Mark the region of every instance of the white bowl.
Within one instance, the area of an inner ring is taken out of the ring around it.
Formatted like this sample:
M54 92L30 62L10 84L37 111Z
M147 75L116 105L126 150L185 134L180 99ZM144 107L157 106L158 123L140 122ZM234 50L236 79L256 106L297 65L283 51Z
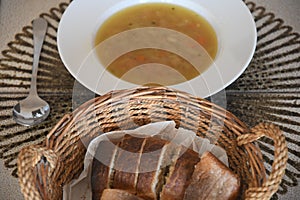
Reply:
M59 24L57 40L59 53L64 64L68 70L79 82L92 91L100 95L112 90L119 89L127 89L139 86L122 80L105 70L94 52L94 38L98 29L107 18L116 12L127 7L142 3L155 2L161 2L170 3L182 6L192 10L205 18L212 26L217 34L218 42L218 51L213 63L207 70L194 79L176 85L168 86L171 88L178 89L204 98L212 95L224 89L241 75L249 64L255 51L257 34L254 20L247 6L240 0L147 0L74 0L65 11Z

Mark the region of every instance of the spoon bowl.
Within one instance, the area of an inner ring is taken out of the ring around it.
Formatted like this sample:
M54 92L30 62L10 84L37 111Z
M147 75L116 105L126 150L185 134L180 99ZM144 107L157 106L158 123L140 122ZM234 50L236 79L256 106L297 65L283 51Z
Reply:
M39 97L29 96L28 97L16 104L13 109L13 117L15 121L19 124L23 125L28 126L34 125L40 123L45 120L48 116L50 112L50 107L48 103Z
M17 123L22 125L29 126L35 125L40 123L47 118L50 112L50 107L48 103L40 98L37 93L36 85L37 79L38 64L43 42L46 34L47 26L47 21L42 18L38 18L33 21L33 29L34 51L32 73L32 75L29 95L23 100L16 104L13 108L13 118Z

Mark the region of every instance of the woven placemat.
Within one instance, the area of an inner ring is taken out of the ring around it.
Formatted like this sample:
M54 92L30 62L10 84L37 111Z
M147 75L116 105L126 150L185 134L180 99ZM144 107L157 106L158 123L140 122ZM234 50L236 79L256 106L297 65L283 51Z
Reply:
M237 116L248 125L253 126L261 122L271 122L279 126L285 133L289 149L289 158L286 173L275 198L286 193L289 187L297 186L300 176L299 148L300 144L300 63L300 44L299 33L295 33L292 27L286 26L283 20L276 18L274 14L266 11L265 8L257 6L251 1L245 1L255 20L258 32L258 41L255 54L251 63L242 76L226 89L227 109ZM67 7L68 3L62 3L57 8L53 8L47 13L40 14L48 21L49 26L42 52L38 77L38 90L41 97L50 103L51 111L50 115L44 123L34 127L25 127L17 125L12 118L12 107L20 100L26 97L29 89L33 54L32 37L32 25L25 26L22 31L15 36L15 40L10 42L6 50L2 51L3 56L0 61L0 158L4 160L5 167L12 169L12 175L17 177L16 158L20 149L31 144L41 143L50 129L54 126L63 115L72 111L74 106L73 89L79 85L67 71L61 61L57 50L56 37L58 24L64 11ZM259 143L263 153L268 173L270 172L273 156L272 141L263 138ZM83 91L82 99L86 98Z

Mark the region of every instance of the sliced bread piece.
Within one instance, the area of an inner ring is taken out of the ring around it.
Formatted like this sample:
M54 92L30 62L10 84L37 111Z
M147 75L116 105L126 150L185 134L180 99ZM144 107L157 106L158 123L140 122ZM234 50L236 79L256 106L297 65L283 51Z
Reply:
M192 175L194 171L194 166L199 162L200 158L199 159L199 154L192 150L181 146L181 148L179 156L175 163L169 167L169 173L167 177L166 178L166 182L160 194L160 199L163 200L182 200L184 196L186 188L187 188L190 183Z
M234 174L231 170L220 161L210 152L205 152L202 156L200 162L196 166L192 178L192 180L185 192L184 200L204 200L208 199L217 200L230 200L237 199L239 194L240 182L238 176Z
M136 187L138 175L138 169L143 148L143 147L145 143L145 138L140 138L134 137L130 135L125 135L119 145L119 146L114 166L115 172L112 184L112 188L122 189L130 192L134 194L136 193Z
M102 200L145 200L141 198L137 196L136 196L133 194L128 192L128 191L116 189L105 189L103 192L101 199Z
M139 169L138 181L137 186L137 194L145 199L159 199L159 194L163 185L165 182L165 175L168 170L169 165L173 162L174 157L176 157L178 151L179 153L180 146L169 142L169 141L154 137L149 137L146 141L141 158Z
M141 158L139 169L138 179L137 184L136 191L137 189L137 195L142 197L146 199L156 199L157 194L156 193L156 185L158 184L159 180L163 178L163 177L159 178L159 174L161 173L161 162L160 158L164 153L168 142L154 137L150 137L146 139L146 141Z
M112 178L113 173L112 168L113 170L113 164L117 148L118 143L117 142L107 141L101 141L98 145L94 158L92 162L91 186L92 192L92 199L95 200L99 200L101 197L102 193L104 189L109 188L111 178Z

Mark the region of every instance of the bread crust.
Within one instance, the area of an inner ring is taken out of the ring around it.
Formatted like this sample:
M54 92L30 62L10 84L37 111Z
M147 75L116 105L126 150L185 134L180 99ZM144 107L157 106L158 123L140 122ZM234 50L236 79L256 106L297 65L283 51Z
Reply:
M101 200L145 200L133 194L123 190L115 189L105 189L101 198Z

